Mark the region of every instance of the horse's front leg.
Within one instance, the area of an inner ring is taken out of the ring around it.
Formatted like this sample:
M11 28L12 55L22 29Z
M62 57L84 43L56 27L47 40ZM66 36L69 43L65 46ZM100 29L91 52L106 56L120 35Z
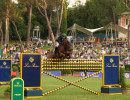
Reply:
M65 54L61 52L59 52L60 57L65 57Z

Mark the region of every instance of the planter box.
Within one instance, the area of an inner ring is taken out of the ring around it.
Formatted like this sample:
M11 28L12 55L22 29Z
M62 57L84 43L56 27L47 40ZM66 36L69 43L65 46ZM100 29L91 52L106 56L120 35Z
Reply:
M10 92L4 92L4 97L5 99L9 99L10 97Z
M130 88L126 89L122 89L122 94L130 94Z

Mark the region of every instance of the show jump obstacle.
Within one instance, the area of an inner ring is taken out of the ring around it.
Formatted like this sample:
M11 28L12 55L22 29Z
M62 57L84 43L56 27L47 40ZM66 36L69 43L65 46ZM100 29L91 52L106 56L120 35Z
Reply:
M90 92L98 95L100 93L93 91L89 89L76 84L77 83L81 81L91 77L100 73L103 73L102 83L101 90L101 94L107 94L111 95L118 94L122 94L121 91L121 86L119 85L120 77L120 59L119 55L103 55L103 60L93 59L90 60L86 59L41 59L41 54L35 54L29 53L31 54L26 53L22 53L21 55L20 68L20 77L23 79L24 83L24 96L27 98L37 98L42 97L58 90L62 89L71 85L75 86ZM72 82L66 80L59 77L46 72L45 70L69 70L67 69L74 70L96 70L97 72L93 74L82 78L76 81ZM59 87L50 91L46 93L42 93L42 87L41 74L44 73L55 78L65 82L67 83L66 85ZM1 59L0 62L0 85L9 85L11 77L12 66L12 62L11 59ZM19 85L18 81L17 84L18 85Z
M34 54L22 53L21 56L21 64L20 69L21 77L24 81L24 89L25 97L28 98L36 98L44 96L56 91L62 89L71 85L75 86L90 92L96 94L96 95L100 94L100 93L93 91L89 89L76 84L77 83L81 81L91 77L100 73L103 73L103 77L101 89L101 94L122 94L121 91L121 87L119 84L119 80L120 80L119 76L120 70L119 64L120 60L119 55L103 55L103 60L94 59L88 60L90 59L41 59L41 55L39 54ZM59 77L46 72L45 70L69 70L67 69L74 70L96 70L97 72L93 74L82 78L76 81L72 82L66 80ZM44 73L55 78L65 82L67 83L66 85L59 87L53 90L46 93L42 93L42 86L41 77L41 73Z
M103 60L93 59L90 60L86 59L41 59L41 54L35 54L29 53L31 54L26 53L22 53L21 55L20 68L20 76L24 81L24 96L27 98L37 98L42 97L58 90L62 89L71 85L75 86L90 92L98 95L100 93L93 91L89 89L76 84L77 83L81 81L91 77L100 73L103 73L102 83L101 90L101 94L107 94L111 95L118 94L122 94L121 91L121 86L119 85L120 77L120 59L119 55L103 55ZM59 77L46 72L45 70L69 70L67 69L74 70L94 70L98 71L93 74L82 78L76 81L72 82L66 80ZM42 87L41 74L44 73L55 78L65 82L67 83L66 85L59 87L50 91L46 93L42 93ZM1 59L0 62L0 85L6 85L10 83L12 67L12 63L11 59Z

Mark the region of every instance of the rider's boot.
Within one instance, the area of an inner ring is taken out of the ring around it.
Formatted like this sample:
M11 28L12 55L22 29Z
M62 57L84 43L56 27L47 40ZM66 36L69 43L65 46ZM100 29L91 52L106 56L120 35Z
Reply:
M56 47L53 53L53 57L55 55L58 50L58 47Z

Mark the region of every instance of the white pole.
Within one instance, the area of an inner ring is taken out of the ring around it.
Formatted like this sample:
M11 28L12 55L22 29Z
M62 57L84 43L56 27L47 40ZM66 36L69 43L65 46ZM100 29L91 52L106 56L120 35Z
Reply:
M106 30L106 44L107 42L107 28Z
M112 23L111 26L111 35L112 45L113 43L113 39L112 28Z
M37 39L38 37L38 30L36 31L37 33Z
M34 29L33 31L33 39L34 37Z

